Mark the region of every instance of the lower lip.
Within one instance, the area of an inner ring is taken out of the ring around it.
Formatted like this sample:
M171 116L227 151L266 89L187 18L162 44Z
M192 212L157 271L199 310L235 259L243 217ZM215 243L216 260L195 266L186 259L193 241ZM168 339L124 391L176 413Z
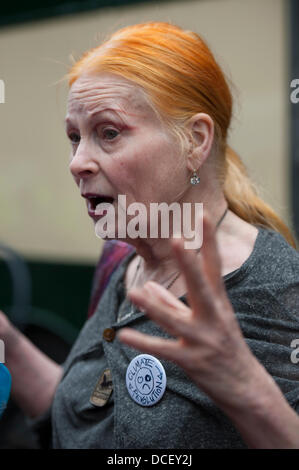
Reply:
M96 211L96 209L92 209L90 206L89 201L87 201L87 203L88 213L90 217L97 221L107 214L107 210L104 210L102 214L100 215L95 213Z
M106 216L107 211L104 211L103 214L99 215L96 215L94 210L91 209L89 210L88 211L89 216L93 218L94 220L98 220L104 216L105 214Z
M104 210L102 214L99 214L101 215L95 213L95 209L93 209L89 208L88 211L89 216L93 218L94 220L98 220L107 214L107 210Z

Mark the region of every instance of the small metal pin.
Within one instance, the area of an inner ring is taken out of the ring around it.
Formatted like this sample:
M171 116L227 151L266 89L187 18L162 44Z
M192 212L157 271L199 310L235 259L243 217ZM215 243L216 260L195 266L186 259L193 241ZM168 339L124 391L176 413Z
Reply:
M111 373L110 369L105 369L104 371L98 380L96 385L90 398L90 403L95 406L99 407L103 407L108 401L113 390L113 385L112 380Z

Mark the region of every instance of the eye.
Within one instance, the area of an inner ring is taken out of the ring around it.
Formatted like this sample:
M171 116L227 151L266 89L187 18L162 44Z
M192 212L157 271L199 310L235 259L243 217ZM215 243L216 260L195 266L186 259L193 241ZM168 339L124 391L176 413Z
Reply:
M74 132L73 132L68 135L68 136L72 144L76 144L80 142L80 135Z
M105 128L107 129L103 129L103 134L104 138L108 140L112 140L116 138L119 134L120 133L116 130L111 128Z

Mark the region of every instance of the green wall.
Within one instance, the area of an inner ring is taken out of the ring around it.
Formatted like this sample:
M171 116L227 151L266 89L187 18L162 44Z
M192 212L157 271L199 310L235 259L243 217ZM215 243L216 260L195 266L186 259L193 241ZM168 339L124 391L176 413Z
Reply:
M67 264L49 262L33 261L28 260L26 263L29 269L31 281L31 306L24 320L34 324L45 327L58 334L69 343L73 342L85 320L86 320L90 296L92 280L95 266L89 265L75 264L71 263ZM13 295L13 290L11 277L6 264L0 260L0 309L4 311L10 318L12 314L11 309ZM22 316L22 312L18 312L18 316Z

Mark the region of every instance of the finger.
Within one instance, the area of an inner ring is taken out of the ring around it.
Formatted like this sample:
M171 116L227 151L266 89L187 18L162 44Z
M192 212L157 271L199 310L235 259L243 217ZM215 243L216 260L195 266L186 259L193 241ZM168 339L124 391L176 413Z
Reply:
M152 355L159 356L171 361L176 362L180 361L181 357L182 357L181 350L177 341L173 340L160 338L151 336L129 328L122 328L117 334L117 338L122 342L133 348Z
M143 286L146 288L154 289L156 298L161 300L165 306L169 306L171 308L175 310L179 310L179 314L182 315L188 315L190 314L190 310L186 305L160 284L154 281L149 281Z
M216 237L216 228L212 222L209 216L205 215L203 219L203 244L201 248L201 252L203 268L207 277L208 277L209 281L214 287L217 291L223 284L221 272L221 260L218 248Z
M173 251L186 282L187 288L187 297L194 314L209 315L213 312L214 306L213 301L214 293L207 277L204 271L202 258L194 250L184 249L183 239L173 239L172 242Z
M175 306L167 304L162 296L158 285L154 282L151 281L146 283L146 284L142 290L132 289L130 292L130 297L133 302L146 311L147 316L149 317L171 335L178 337L180 336L184 338L188 341L194 342L198 342L197 334L197 330L191 322L191 310L181 302Z

